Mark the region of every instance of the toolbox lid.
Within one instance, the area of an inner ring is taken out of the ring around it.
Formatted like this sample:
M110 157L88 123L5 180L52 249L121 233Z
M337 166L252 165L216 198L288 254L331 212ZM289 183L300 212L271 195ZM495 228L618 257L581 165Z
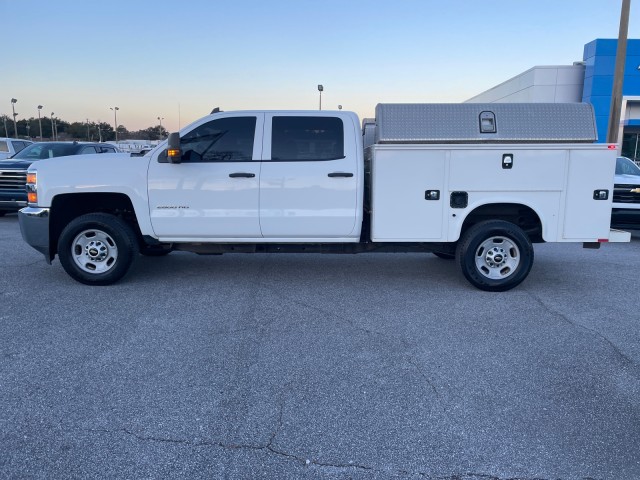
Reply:
M465 103L457 104L433 103L431 104L377 104L376 109L376 120L375 143L592 143L598 140L594 112L591 104L583 103Z

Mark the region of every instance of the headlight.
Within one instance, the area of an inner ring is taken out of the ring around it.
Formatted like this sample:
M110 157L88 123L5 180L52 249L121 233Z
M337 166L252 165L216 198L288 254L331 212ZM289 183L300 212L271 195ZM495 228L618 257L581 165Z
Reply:
M37 192L37 172L28 172L26 180L26 188L28 200L28 203L33 206L37 205L38 201Z

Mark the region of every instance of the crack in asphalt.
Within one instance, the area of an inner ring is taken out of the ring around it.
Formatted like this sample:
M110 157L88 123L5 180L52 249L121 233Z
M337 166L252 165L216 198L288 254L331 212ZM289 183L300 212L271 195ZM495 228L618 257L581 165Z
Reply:
M549 312L563 320L565 322L575 327L586 331L598 337L607 343L610 347L621 359L625 364L629 365L636 366L635 362L607 337L603 334L594 329L588 327L572 320L569 317L545 304L543 300L536 295L530 292L527 292L529 296L533 298L537 303Z
M227 443L220 441L193 441L185 439L153 436L147 436L136 433L126 428L122 428L113 430L105 429L84 429L84 431L91 433L96 433L113 434L122 433L141 441L149 442L166 443L196 447L218 447L227 450L241 450L266 451L281 457L294 460L302 464L307 466L311 465L321 467L327 467L343 469L358 469L370 471L374 471L374 468L355 463L345 464L334 464L326 462L322 462L287 452L274 447L273 442L281 425L280 423L266 444L257 444Z
M249 450L266 452L288 460L293 460L305 466L311 466L323 468L346 469L351 469L369 471L376 471L371 467L352 462L345 464L323 462L291 453L277 447L274 443L284 424L284 411L287 398L283 398L279 403L279 410L276 424L268 440L265 444L237 443L227 443L220 441L194 441L183 439L167 437L151 436L147 436L139 434L126 428L122 428L113 430L105 429L85 429L85 431L92 433L104 433L112 435L118 433L122 433L135 438L139 441L165 443L183 445L193 447L217 447L226 450ZM290 383L285 386L284 392L288 392L291 387ZM286 397L286 393L282 394Z
M420 375L433 391L436 397L439 399L442 398L436 387L434 383L423 371L413 356L408 357L408 362L415 368L419 375Z
M241 450L262 451L289 460L297 462L307 467L327 468L341 470L349 470L364 471L378 474L411 476L415 476L429 480L549 480L542 477L500 477L488 474L467 472L462 474L435 475L424 472L390 468L382 469L354 462L344 463L334 463L319 460L284 451L272 445L282 425L283 410L281 410L277 426L266 444L259 444L227 443L220 441L195 441L165 437L140 435L126 428L112 430L106 429L84 429L84 431L91 433L117 434L122 433L141 441L173 444L194 447L216 447L226 450ZM589 477L584 477L584 480L593 480Z
M268 285L262 284L263 288L270 291L278 297L286 301L323 314L344 322L351 326L355 330L363 332L368 335L377 336L387 340L393 340L398 342L407 349L411 349L412 345L404 338L394 336L381 332L365 328L357 324L350 319L336 313L308 303L295 299L290 298L284 295L272 288ZM415 368L417 372L425 381L437 398L441 397L433 381L422 369L416 359L412 356L408 356L408 363Z
M541 477L499 477L491 475L486 474L474 473L466 473L462 474L455 474L450 476L440 477L442 476L432 477L426 477L430 480L548 480ZM590 480L586 478L582 480Z

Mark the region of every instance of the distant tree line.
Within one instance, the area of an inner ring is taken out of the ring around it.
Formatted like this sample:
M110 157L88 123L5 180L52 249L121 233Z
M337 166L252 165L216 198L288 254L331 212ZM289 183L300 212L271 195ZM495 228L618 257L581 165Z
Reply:
M55 137L60 140L97 141L115 141L115 133L113 126L106 122L76 122L70 123L59 119L47 117L41 117L42 133L43 140L51 140ZM14 129L14 123L10 116L0 116L0 136L37 140L40 136L40 124L38 118L21 119L17 121L17 135ZM136 131L128 131L124 125L118 125L118 139L149 140L160 140L167 137L168 131L159 125Z

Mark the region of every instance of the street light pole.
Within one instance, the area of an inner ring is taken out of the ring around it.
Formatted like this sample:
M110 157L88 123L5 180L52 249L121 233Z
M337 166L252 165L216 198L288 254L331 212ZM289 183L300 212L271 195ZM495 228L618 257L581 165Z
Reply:
M159 136L161 140L163 138L162 121L164 118L165 117L157 117L157 118L159 122Z
M115 131L115 140L117 143L118 138L117 133L117 112L119 109L120 108L116 106L114 107L110 107L110 109L114 111L114 115Z
M318 85L319 97L319 110L323 109L322 108L322 99L323 85Z
M40 141L44 140L43 139L42 129L41 116L41 110L43 107L42 105L38 105L37 110L38 108L38 114L40 133Z
M622 4L620 20L619 33L614 71L613 87L612 94L607 139L607 143L617 143L620 126L624 73L627 45L628 26L629 20L630 0L622 0Z
M56 141L55 140L55 136L54 123L54 112L51 112L51 134L52 140Z
M14 130L15 138L18 138L17 125L16 118L17 114L14 107L15 103L17 103L17 99L13 98L11 100L13 115L14 126Z

